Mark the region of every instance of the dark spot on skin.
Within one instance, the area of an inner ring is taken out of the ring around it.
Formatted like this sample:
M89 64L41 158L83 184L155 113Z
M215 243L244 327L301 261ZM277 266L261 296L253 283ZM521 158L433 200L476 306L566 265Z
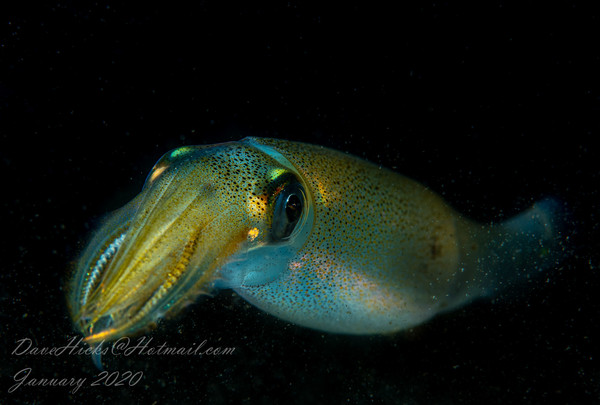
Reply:
M202 187L204 192L209 193L213 193L215 192L217 188L214 184L210 183L205 183Z
M431 259L435 259L441 256L442 254L442 247L439 243L438 238L434 236L431 246Z

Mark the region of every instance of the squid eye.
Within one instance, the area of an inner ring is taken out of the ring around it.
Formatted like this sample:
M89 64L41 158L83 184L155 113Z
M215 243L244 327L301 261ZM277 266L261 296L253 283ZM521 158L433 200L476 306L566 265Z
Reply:
M285 212L289 223L297 223L302 213L302 203L299 197L295 194L290 194L287 199L285 207Z
M277 241L287 239L294 231L302 215L305 198L304 190L300 184L294 183L284 188L277 197L274 208L271 234L272 240Z

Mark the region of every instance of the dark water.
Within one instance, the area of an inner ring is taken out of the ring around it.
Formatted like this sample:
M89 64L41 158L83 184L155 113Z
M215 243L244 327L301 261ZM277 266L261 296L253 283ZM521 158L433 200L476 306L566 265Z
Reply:
M0 304L2 403L50 403L53 396L63 403L408 403L600 403L599 249L598 148L592 143L600 134L600 59L598 14L581 2L516 6L500 2L459 6L428 2L397 8L344 3L313 7L290 1L264 8L201 1L194 9L166 5L141 7L125 2L64 2L37 7L0 7L0 121L2 177ZM573 254L557 268L531 283L531 287L495 301L480 301L414 329L391 336L352 337L311 331L270 317L228 291L206 298L147 335L153 343L188 348L206 340L209 345L236 347L232 356L105 356L108 372L144 374L137 383L127 379L122 386L90 386L99 375L88 356L14 354L19 339L30 339L34 347L63 347L76 335L68 316L63 286L90 230L101 215L122 205L139 191L150 167L165 151L181 145L212 143L243 138L248 135L274 137L311 142L347 151L411 176L436 191L461 212L482 221L504 219L548 194L567 202L572 212ZM28 379L85 379L82 388L22 386L7 392L25 369L31 369Z

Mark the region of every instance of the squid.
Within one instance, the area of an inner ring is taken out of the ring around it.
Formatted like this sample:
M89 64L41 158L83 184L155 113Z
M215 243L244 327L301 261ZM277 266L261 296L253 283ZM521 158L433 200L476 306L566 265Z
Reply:
M517 216L495 224L484 225L463 217L428 188L395 172L341 152L319 146L283 140L249 137L240 141L201 146L185 146L166 153L151 170L139 196L104 219L79 258L69 282L68 302L73 323L91 346L140 333L193 302L220 289L231 289L255 306L287 322L322 331L346 334L386 334L414 327L443 312L450 311L481 297L490 297L521 284L542 271L557 266L566 255L564 206L555 199L544 199Z

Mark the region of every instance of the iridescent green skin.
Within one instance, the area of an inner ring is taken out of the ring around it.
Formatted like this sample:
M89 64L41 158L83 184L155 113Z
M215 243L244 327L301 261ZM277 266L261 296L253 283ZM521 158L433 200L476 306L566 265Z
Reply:
M140 195L112 216L100 228L80 260L72 282L70 299L72 318L91 344L135 333L156 322L162 316L174 313L201 294L220 288L230 288L261 309L290 322L325 331L356 334L393 332L420 324L441 311L452 309L493 290L505 253L488 249L499 233L518 235L525 220L514 221L513 228L486 228L461 218L430 190L403 176L344 153L317 146L274 139L246 138L242 141L208 146L184 147L168 153L154 166ZM276 203L291 184L302 190L303 214L291 235L279 241L273 238L273 228L278 223ZM540 207L533 216L543 229L551 212ZM525 242L552 240L553 231L543 238L536 232Z

